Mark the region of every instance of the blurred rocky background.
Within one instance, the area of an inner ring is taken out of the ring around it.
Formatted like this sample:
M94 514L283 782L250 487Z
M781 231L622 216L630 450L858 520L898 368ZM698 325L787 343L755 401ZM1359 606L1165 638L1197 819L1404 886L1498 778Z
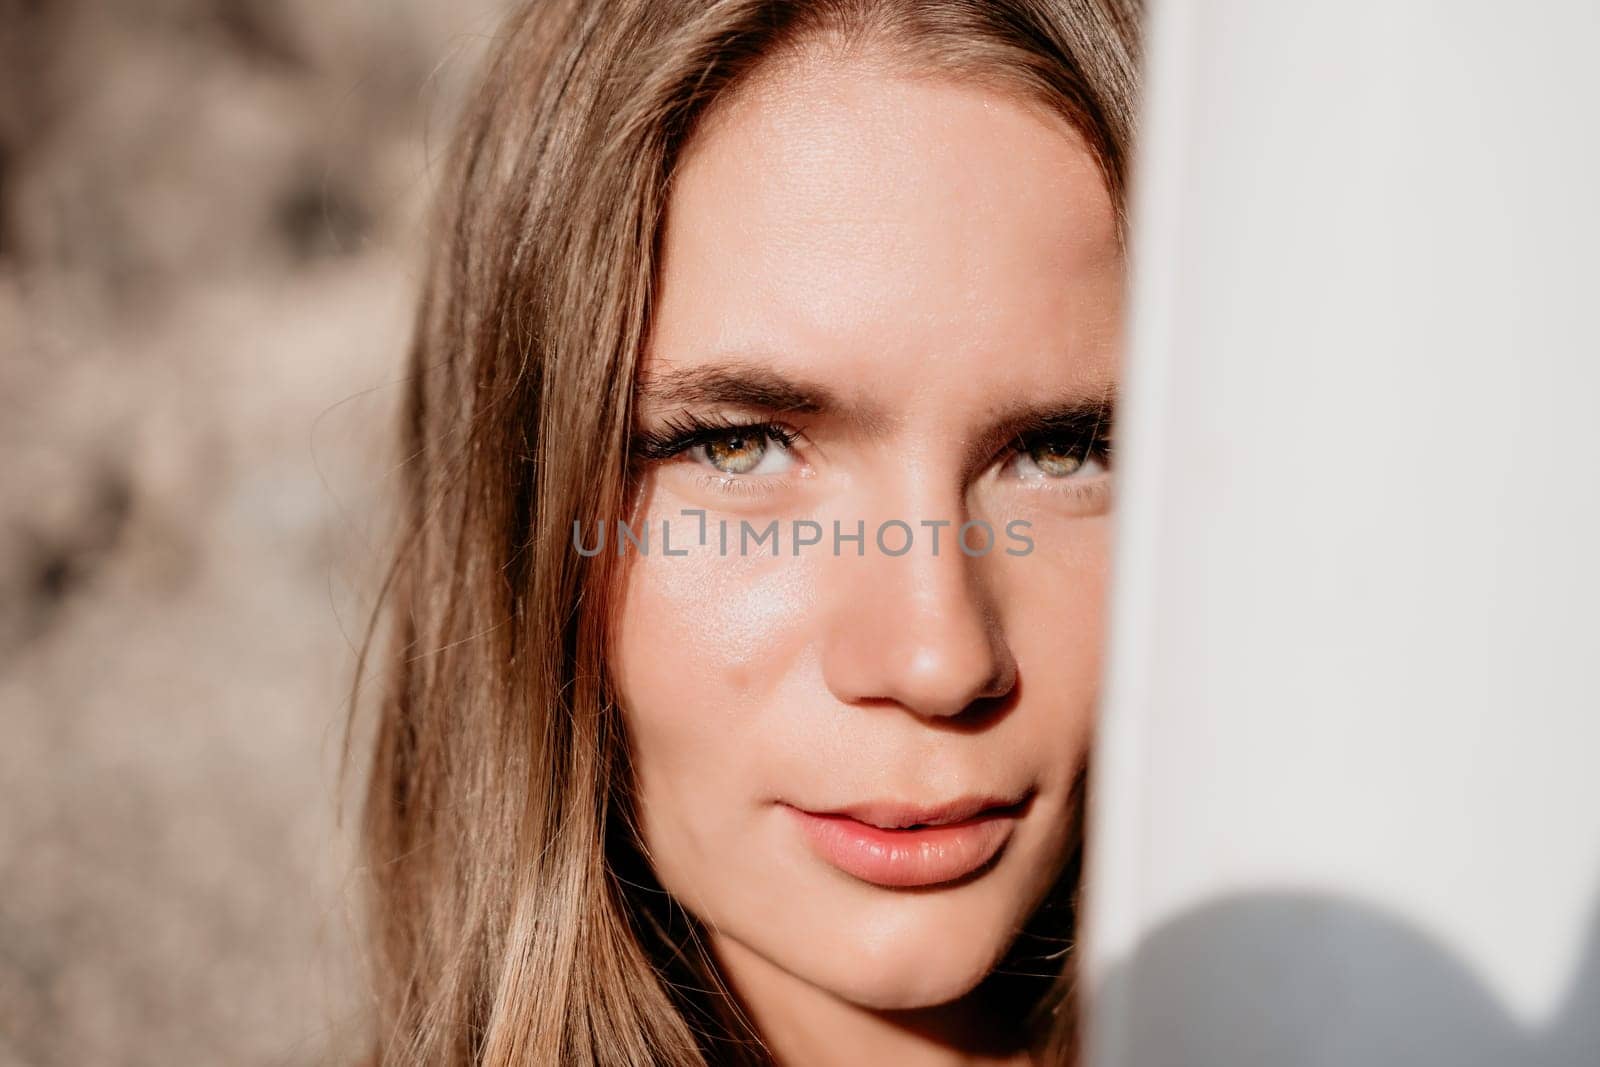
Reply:
M366 1003L354 936L357 878L348 847L354 809L339 824L340 756L350 677L386 540L384 503L393 480L392 423L423 244L422 214L457 105L505 4L489 0L0 0L0 1066L348 1063Z

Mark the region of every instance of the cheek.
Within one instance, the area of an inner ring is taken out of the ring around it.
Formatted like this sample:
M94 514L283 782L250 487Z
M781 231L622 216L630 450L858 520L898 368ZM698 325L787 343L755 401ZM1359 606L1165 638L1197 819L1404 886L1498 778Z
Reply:
M793 658L801 633L800 623L810 592L798 567L763 569L747 558L665 557L658 555L633 557L626 579L621 615L611 651L613 671L630 710L644 720L666 719L664 726L688 729L717 727L714 716L686 714L693 704L716 698L710 710L759 698L779 681L784 663Z
M1075 773L1086 752L1098 698L1105 624L1105 600L1108 587L1110 520L1100 517L1034 522L1035 549L1030 555L1010 560L994 580L997 604L1008 643L1019 669L1019 723L1037 743L1048 745L1063 757L1056 762L1065 773Z
M714 535L708 552L697 547L692 531L681 538L675 521L672 542L691 546L691 556L630 555L621 608L609 655L611 674L621 702L639 802L640 824L662 885L680 894L726 856L743 810L771 779L762 757L774 733L767 722L786 680L806 649L807 624L815 585L805 560L716 556Z

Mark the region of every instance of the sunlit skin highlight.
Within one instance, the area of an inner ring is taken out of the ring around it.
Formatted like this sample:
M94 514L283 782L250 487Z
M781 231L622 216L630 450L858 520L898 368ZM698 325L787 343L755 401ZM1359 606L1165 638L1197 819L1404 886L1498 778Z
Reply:
M669 522L687 557L631 556L609 657L626 718L647 856L663 886L707 927L720 966L778 1055L793 1064L1023 1062L1020 1052L970 1037L983 1026L963 1000L990 973L1067 862L1074 786L1085 761L1097 695L1111 497L1110 458L1077 442L1115 394L1125 268L1112 201L1094 157L1065 120L994 87L907 76L857 55L772 64L715 107L687 146L670 190L651 333L636 392L638 521ZM874 880L817 845L803 819L875 804L930 809L966 798L1013 802L1002 839L962 875L942 882L938 843L969 850L995 841L888 826L865 830L937 862ZM949 520L943 551L868 552L726 555L699 544L683 509L704 509L711 520L862 522ZM1037 549L1024 556L954 552L951 531L971 520L1028 520Z

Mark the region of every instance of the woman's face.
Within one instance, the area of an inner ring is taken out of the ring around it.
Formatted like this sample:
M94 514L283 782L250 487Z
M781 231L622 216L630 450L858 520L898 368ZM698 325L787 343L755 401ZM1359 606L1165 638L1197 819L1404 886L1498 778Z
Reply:
M939 1005L972 989L995 964L1061 872L1071 846L1073 784L1084 762L1096 699L1108 541L1107 419L1117 371L1124 272L1111 199L1089 150L1060 118L995 89L888 74L859 63L814 61L765 71L716 108L689 145L671 189L652 332L636 394L642 465L634 532L647 522L647 552L629 545L625 588L610 663L625 711L648 857L663 886L710 929L718 956L736 979L779 974L874 1009Z

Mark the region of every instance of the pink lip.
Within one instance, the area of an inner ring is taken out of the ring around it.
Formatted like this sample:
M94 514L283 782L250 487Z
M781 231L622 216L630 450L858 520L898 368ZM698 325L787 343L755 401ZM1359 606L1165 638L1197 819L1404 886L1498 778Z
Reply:
M820 857L848 875L889 889L938 885L968 876L989 863L1006 843L1019 820L1024 802L988 797L969 797L938 805L916 806L886 802L868 803L830 811L811 811L786 805Z

